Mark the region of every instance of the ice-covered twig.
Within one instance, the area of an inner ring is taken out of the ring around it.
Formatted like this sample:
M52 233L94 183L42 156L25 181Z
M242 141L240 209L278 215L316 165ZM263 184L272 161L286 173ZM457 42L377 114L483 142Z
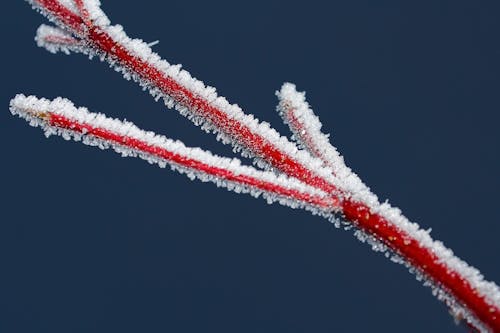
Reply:
M84 49L86 49L84 43L67 32L59 28L46 25L41 25L37 30L35 40L38 46L46 49L52 53L62 52L66 54L70 54L72 52L83 52Z
M284 83L280 91L275 92L279 102L277 109L284 122L288 125L292 133L292 137L302 148L307 150L312 155L318 158L328 167L332 169L336 178L341 180L342 190L356 196L358 200L362 198L359 194L363 193L363 196L370 198L372 202L376 201L371 194L370 190L352 170L346 166L344 159L330 141L329 135L321 132L322 125L319 118L315 115L305 98L305 92L298 92L295 85L291 83Z
M321 159L323 163L333 168L336 173L339 172L338 167L344 164L343 158L338 152L334 146L330 144L329 136L321 132L322 125L318 117L314 114L306 100L304 92L297 92L295 85L291 83L284 83L280 91L276 92L279 102L277 109L284 122L288 125L293 134L293 139L299 143L302 148L306 149L313 155Z
M215 132L223 142L232 144L235 148L264 161L281 172L294 176L308 184L329 192L335 192L337 187L329 169L323 168L320 160L313 158L307 153L299 151L295 145L279 134L265 122L260 122L251 115L245 115L237 105L228 103L226 99L217 95L215 88L206 86L203 82L195 79L186 71L163 60L142 40L130 39L124 32L122 27L108 25L109 21L99 8L90 6L94 1L85 0L93 25L86 26L79 14L55 0L29 0L33 5L44 13L61 28L77 36L97 54L114 66L117 70L123 72L126 77L137 81L157 98L163 98L168 107L174 107L181 113L206 130Z
M380 205L377 197L364 186L359 186L358 178L353 174L343 174L347 169L341 160L337 158L320 160L324 153L316 154L319 158L312 156L309 152L302 150L270 128L269 124L256 120L253 116L244 114L239 107L218 96L214 88L206 86L178 66L172 66L152 51L148 45L140 40L132 40L123 31L122 26L111 26L108 19L100 9L98 0L82 0L80 7L70 0L28 0L60 27L86 44L83 52L97 55L111 64L126 77L137 81L157 98L163 98L167 106L175 108L205 130L215 132L223 142L232 144L237 150L264 161L276 171L293 177L328 194L340 207L343 217L362 231L357 233L363 240L367 234L377 249L388 249L425 279L426 283L433 285L437 296L451 307L456 317L464 317L477 328L486 331L500 331L500 291L494 283L487 282L479 272L455 256L439 242L432 240L429 234L407 220L399 211L385 203ZM89 21L81 16L81 7L88 11Z
M86 5L85 0L74 0L75 5L85 25L90 26L92 25L91 20L89 12L87 9Z
M137 156L152 163L156 163L163 167L169 164L173 169L186 174L192 179L197 178L203 181L210 181L237 192L248 192L255 196L263 195L269 202L278 201L283 204L293 207L301 207L326 216L336 209L335 202L325 193L290 177L276 175L270 172L258 170L253 167L241 165L240 160L219 157L199 148L188 148L182 142L174 141L163 136L141 130L131 123L109 118L102 114L91 113L85 108L76 108L70 100L59 98L51 101L30 96L18 95L9 103L11 112L29 121L32 126L39 126L43 128L47 136L57 133L67 139L73 138L86 144L103 148L112 148L123 156Z

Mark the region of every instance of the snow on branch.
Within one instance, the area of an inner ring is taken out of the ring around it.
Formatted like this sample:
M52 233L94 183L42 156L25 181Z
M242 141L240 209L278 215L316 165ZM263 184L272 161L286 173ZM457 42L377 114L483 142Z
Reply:
M348 198L344 201L345 205L343 211L346 217L356 222L360 228L368 234L376 234L378 237L390 241L383 243L397 254L396 260L416 269L416 274L422 278L429 278L428 265L438 263L442 264L432 268L433 274L428 282L434 285L434 294L448 304L456 317L461 318L465 317L474 322L474 326L484 328L481 323L476 322L468 310L458 303L453 291L444 286L448 284L455 285L451 280L455 279L461 282L467 281L471 285L463 284L461 292L466 296L469 289L479 291L490 306L487 310L494 314L500 306L500 291L496 284L485 281L480 272L455 256L452 251L446 248L441 242L433 240L427 231L423 230L416 224L411 222L401 214L400 210L392 207L387 203L379 203L378 199L350 168L345 165L344 160L337 150L330 142L329 136L321 132L322 125L319 119L314 113L305 98L305 93L297 91L295 85L285 82L280 91L276 92L279 102L277 109L280 115L293 133L293 137L301 147L320 159L333 170ZM379 233L382 226L390 228L396 226L395 230ZM355 207L357 217L350 217L353 202ZM497 321L496 315L492 315L493 319ZM374 244L377 249L380 244ZM369 223L373 216L373 223ZM399 240L403 244L396 244Z
M322 125L319 118L316 116L305 98L305 92L298 92L295 85L291 83L284 83L280 91L275 92L279 102L277 109L285 124L287 124L293 134L292 138L298 143L301 148L305 149L313 156L319 159L328 167L332 169L334 174L340 181L338 182L344 191L349 193L357 199L377 204L377 199L372 194L369 189L351 169L345 165L344 159L330 142L329 135L321 132Z
M191 179L197 178L203 181L210 181L220 186L225 187L238 193L242 192L251 194L257 197L263 195L269 203L276 201L294 208L300 207L327 216L336 208L337 203L325 193L290 177L276 175L270 172L258 170L253 167L243 166L238 159L223 158L198 148L189 148L179 141L174 141L163 136L141 130L131 123L109 118L102 114L91 113L85 108L76 108L70 100L59 98L52 101L44 99L39 99L34 96L17 95L10 103L11 113L27 120L33 126L41 126L47 136L57 134L68 140L72 138L76 141L81 141L88 145L97 146L102 149L111 148L123 156L139 157L151 163L155 163L162 167L169 165L175 170L185 174Z
M286 83L277 95L280 99L279 111L303 149L279 134L268 123L260 121L250 114L245 114L238 105L229 103L226 99L218 95L215 89L194 78L179 65L171 65L151 50L150 45L138 39L130 39L120 25L113 25L102 11L97 0L27 0L59 27L57 28L39 28L36 43L52 52L79 52L105 60L127 78L137 82L157 99L163 99L167 107L176 109L206 131L215 133L222 142L232 144L236 151L254 158L258 166L269 167L279 176L275 179L268 173L247 167L235 166L223 159L198 150L190 158L203 167L200 173L216 182L233 184L252 191L260 191L271 199L275 195L308 208L315 206L321 213L335 211L344 219L347 225L356 227L356 234L360 239L369 241L375 250L383 251L395 261L402 262L433 288L435 295L447 304L456 318L462 318L481 331L500 332L500 290L495 283L486 281L479 271L463 262L439 241L434 241L428 233L404 217L399 210L379 200L345 164L342 158L321 131L321 124L305 100L304 94L298 93L293 85ZM56 133L97 144L130 154L136 154L159 163L171 163L181 168L186 168L198 175L201 169L170 159L178 153L177 148L189 154L166 139L149 133L129 137L128 127L140 131L131 125L69 107L69 102L60 99L51 102L18 96L13 103L13 111L30 120L32 124L42 125L49 133ZM23 106L23 100L38 106L45 105L45 109ZM58 111L52 106L67 105Z
M162 98L168 107L174 107L182 114L207 131L215 132L219 140L231 144L246 156L252 156L289 175L293 175L312 186L319 187L326 191L335 191L336 185L330 169L322 167L322 162L306 153L298 150L296 146L271 128L269 124L244 113L239 106L229 103L225 98L218 96L215 89L194 78L178 65L171 65L152 51L148 44L138 39L130 39L119 25L99 25L85 26L79 15L67 10L63 12L58 1L30 1L60 27L78 37L102 59L107 61L127 78L132 78L148 89L155 98ZM89 10L91 17L102 17L102 12L98 11L94 14ZM91 51L83 49L82 52L90 53ZM108 21L101 18L100 21Z
M305 92L297 92L295 84L290 83L284 83L280 91L275 92L279 102L277 109L284 122L288 125L293 134L294 140L298 142L303 148L308 150L311 154L321 159L325 164L330 166L337 174L339 166L344 164L343 158L337 151L335 147L330 144L328 135L321 132L322 125L319 119L314 113L305 99Z

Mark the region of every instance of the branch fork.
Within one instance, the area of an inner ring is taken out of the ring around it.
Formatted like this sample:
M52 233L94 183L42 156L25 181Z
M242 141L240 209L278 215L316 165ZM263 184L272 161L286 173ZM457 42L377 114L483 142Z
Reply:
M400 210L380 201L350 168L346 166L342 157L330 142L328 135L321 133L321 123L306 101L304 93L297 92L293 84L286 83L277 94L279 100L278 111L292 132L293 142L277 133L268 123L261 122L218 95L215 89L194 78L179 66L170 64L151 50L150 45L141 40L128 38L121 26L113 26L102 11L98 0L27 0L57 26L43 25L38 29L36 39L38 45L53 53L82 53L106 61L125 76L137 82L157 99L163 99L167 107L175 109L206 131L215 133L223 143L230 144L244 156L253 158L257 166L242 166L239 160L219 157L198 148L189 148L177 141L138 129L135 125L90 112L84 108L76 108L70 101L59 98L52 101L19 95L11 101L10 112L28 120L33 126L41 126L48 135L57 134L103 148L111 148L125 156L137 156L162 166L169 165L174 169L204 181L210 181L237 192L246 192L296 208L303 208L325 217L338 225L357 228L355 234L362 240L371 243L373 249L386 252L394 260L407 266L433 288L434 294L448 305L454 318L463 319L477 330L487 332L500 332L500 289L495 283L486 281L480 272L457 257L440 242L432 239L428 232L406 219Z

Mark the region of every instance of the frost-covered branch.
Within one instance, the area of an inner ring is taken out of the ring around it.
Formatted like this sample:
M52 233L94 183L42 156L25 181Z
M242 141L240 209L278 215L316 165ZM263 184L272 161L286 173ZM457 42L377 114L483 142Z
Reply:
M203 181L210 181L239 193L250 193L255 196L263 195L269 202L278 201L282 204L296 208L301 207L328 217L334 209L336 204L326 193L305 184L295 179L283 175L279 176L271 172L258 170L253 167L241 165L240 160L219 157L199 148L189 148L179 141L174 141L163 136L141 130L131 123L109 118L102 114L91 113L85 108L76 108L70 100L59 98L51 101L30 96L18 95L10 102L10 109L13 114L25 119L33 126L40 126L45 132L46 136L57 134L68 140L72 138L76 141L80 141L88 145L97 146L102 149L111 148L123 156L139 157L162 167L169 165L175 170L185 174L191 179L197 178Z
M141 40L129 38L124 32L122 27L109 25L109 21L96 4L96 1L85 1L88 11L93 23L91 26L86 26L76 8L67 7L55 0L30 1L59 26L86 42L91 50L81 50L85 52L93 52L108 62L127 77L137 81L157 98L163 98L168 107L174 107L182 114L186 116L205 130L215 132L223 142L230 143L237 149L248 155L259 158L275 168L287 174L293 175L309 184L330 192L336 190L335 179L329 175L331 171L321 167L321 161L313 158L309 154L299 151L295 145L280 135L265 122L260 122L251 115L246 115L236 104L231 104L224 98L217 95L215 88L206 86L203 82L195 79L178 65L171 65L154 53L148 45Z
M377 250L389 251L393 258L408 266L433 287L436 295L447 303L456 317L463 317L475 327L483 331L500 331L500 291L496 284L486 281L478 271L459 259L441 243L432 239L428 233L406 219L399 210L386 203L380 203L378 199L344 163L342 158L321 131L321 124L305 101L304 96L296 92L293 86L285 85L279 94L281 114L292 130L295 138L305 149L301 149L271 128L268 123L262 122L245 113L236 105L217 95L215 88L207 86L177 65L172 65L161 59L144 41L129 38L120 25L113 26L100 8L98 0L28 0L38 9L57 25L59 30L38 30L37 43L52 52L59 51L67 52L76 51L98 56L112 65L127 78L132 78L149 91L157 99L163 99L168 107L176 109L206 131L213 132L225 143L229 143L244 155L254 157L258 165L271 168L274 172L294 178L309 190L313 188L328 197L329 203L348 223L357 227L357 234L360 239L370 241ZM55 113L50 115L50 127L67 125L67 121L55 121L64 115ZM98 137L102 132L91 130L93 138ZM122 146L127 140L112 143ZM69 122L73 129L79 126ZM90 130L83 125L82 130Z
M46 25L41 25L37 30L35 40L38 46L44 48L50 52L55 53L62 52L69 55L72 52L83 52L86 48L83 42L73 36L64 30L59 28Z
M333 168L335 173L341 172L335 169L344 164L343 158L338 152L334 146L330 144L329 136L321 132L322 125L319 119L314 113L305 99L305 93L297 92L295 85L291 83L284 83L280 91L276 92L279 102L277 109L284 122L288 125L293 134L293 139L303 148L307 150L314 156L322 160L324 164Z
M280 91L275 92L279 102L277 109L285 124L287 124L292 133L292 137L300 147L306 150L313 156L321 160L325 166L331 168L336 178L340 180L343 191L356 196L358 200L363 197L373 202L376 201L369 189L353 171L345 164L344 159L330 142L329 135L321 132L322 125L319 118L315 115L305 98L305 92L298 92L294 84L290 83L284 83Z

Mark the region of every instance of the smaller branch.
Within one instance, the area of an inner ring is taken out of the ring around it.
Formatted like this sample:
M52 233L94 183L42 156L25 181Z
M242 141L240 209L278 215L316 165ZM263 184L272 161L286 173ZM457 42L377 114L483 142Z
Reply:
M335 170L341 165L345 165L343 158L329 140L329 135L325 134L321 132L322 125L319 119L314 113L305 99L305 92L297 92L295 85L291 83L284 83L280 91L275 92L280 102L277 109L284 122L288 125L293 135L294 140L303 148L307 150L314 156L321 159L325 165L329 166Z
M337 156L330 159L328 150L319 150L320 144L313 148L313 144L326 139L326 144L331 145L318 128L308 128L305 122L297 133L307 132L310 138L299 139L322 159L318 159L281 136L267 124L245 113L235 104L230 104L225 98L218 96L215 89L194 78L186 71L163 60L144 42L127 37L121 26L111 26L108 19L99 8L97 0L83 0L93 24L90 28L84 21L72 0L28 0L61 28L80 38L86 45L78 51L99 55L100 59L107 61L128 79L132 78L150 91L156 99L163 98L168 107L173 107L208 132L215 132L219 139L252 157L263 160L279 172L287 175L292 179L298 179L301 186L306 184L317 189L321 199L326 192L333 201L334 211L340 206L339 213L351 224L376 241L373 248L379 251L381 242L384 250L391 249L397 256L397 261L405 264L425 278L426 283L434 286L435 295L452 307L455 317L462 317L482 331L500 331L500 290L495 283L486 281L480 272L457 257L439 241L434 241L428 233L404 217L399 210L379 201L344 164ZM129 140L127 136L116 136L115 128L100 128L101 123L81 124L64 112L44 113L35 117L28 112L27 118L35 124L44 126L48 133L59 133L69 138L89 140L105 147L110 146L119 151L125 147L133 153L148 157L160 151L153 149L155 142ZM209 176L226 181L227 169L214 165L209 171L218 173ZM185 166L179 161L171 161L160 153L163 162L190 168L190 164ZM240 182L248 180L237 178L239 173L228 173ZM331 162L337 169L326 167ZM307 189L304 194L313 195ZM293 194L293 199L302 200ZM133 141L132 147L126 146ZM50 118L48 123L44 117Z
M300 207L328 217L338 206L338 202L323 192L305 184L296 179L282 175L278 176L271 172L258 170L253 167L243 166L239 160L219 157L199 148L190 148L178 141L174 141L163 136L141 130L131 123L108 118L102 114L91 113L85 108L76 108L70 100L60 98L50 101L32 96L17 95L11 102L10 107L11 112L29 121L32 126L39 126L43 128L47 136L57 134L68 140L72 138L83 143L102 148L112 148L123 156L136 156L164 167L168 164L175 170L187 174L190 179L198 178L203 181L211 181L232 191L249 193L255 196L263 195L270 202L277 201L282 204L296 208Z
M50 26L43 24L37 29L35 40L38 46L44 48L48 51L54 54L60 52L64 53L68 55L72 52L84 53L88 53L84 43L67 32L57 27Z
M80 16L87 27L90 27L92 24L89 12L86 7L85 0L74 0L75 5L77 8L80 14Z
M341 195L337 188L336 179L332 175L330 169L322 167L321 161L298 149L294 144L271 128L268 123L260 121L251 115L245 114L238 105L231 104L224 98L217 95L215 88L207 86L177 65L172 65L162 59L143 41L129 38L121 26L96 24L97 19L104 22L110 22L98 7L90 11L90 5L86 6L95 26L83 30L84 23L78 13L61 13L59 0L28 0L63 29L67 29L85 41L89 49L81 49L83 53L98 54L101 60L107 61L117 70L123 73L126 78L132 78L150 91L155 98L163 98L168 107L175 107L178 111L208 132L214 132L222 142L231 144L245 155L263 161L279 171L326 192ZM66 22L79 21L79 31ZM95 1L86 0L91 5ZM69 20L65 15L72 16Z
M27 0L32 4L35 9L39 10L43 14L51 17L51 21L55 21L65 27L69 31L76 34L84 34L83 22L79 14L75 13L76 8L74 8L74 2L69 0L64 1L44 0Z
M376 202L370 190L362 181L345 163L343 156L340 155L335 146L331 145L329 134L325 134L321 132L322 124L319 118L314 112L306 100L305 96L305 92L298 92L295 85L291 83L284 83L280 91L275 92L279 102L277 109L285 124L287 124L293 134L292 137L300 147L306 150L313 156L321 160L326 167L330 168L337 179L339 188L351 196L355 196L357 200L364 199L365 204L369 201Z

